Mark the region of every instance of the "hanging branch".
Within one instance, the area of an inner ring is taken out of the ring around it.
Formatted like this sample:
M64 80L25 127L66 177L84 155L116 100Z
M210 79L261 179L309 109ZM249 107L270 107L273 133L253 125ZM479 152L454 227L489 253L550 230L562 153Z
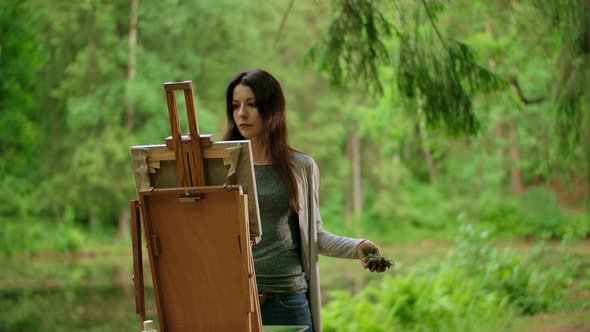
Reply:
M433 13L430 8L426 2L426 0L421 0L422 3L425 9L427 15L432 27L436 34L439 40L444 48L448 48L444 38L443 37L434 20L434 16Z
M384 40L389 37L394 28L370 0L337 0L338 4L333 6L337 11L329 27L328 32L323 40L309 50L306 60L317 61L320 70L329 73L332 85L342 88L346 87L352 82L370 83L364 85L367 89L379 93L383 92L378 69L380 65L389 63L390 59Z
M337 13L331 24L327 35L320 47L319 64L320 70L329 73L332 82L339 86L349 85L351 81L364 83L367 90L382 93L382 83L379 76L380 69L386 66L393 66L397 77L395 84L404 97L411 100L417 97L424 98L423 111L428 126L439 127L449 134L456 136L463 135L475 135L480 129L480 124L475 114L472 100L476 94L499 90L507 87L507 82L479 64L472 50L468 45L452 39L446 39L436 25L436 16L438 8L425 0L421 0L415 12L416 18L413 26L397 28L388 21L371 0L338 0ZM384 42L385 38L391 36L390 31L394 31L399 40L398 61L394 63ZM425 20L437 36L442 46L435 45L420 34L420 30ZM420 17L422 7L424 8L427 18ZM316 56L313 48L309 54L311 59Z
M590 83L590 0L550 1L532 0L533 4L541 14L549 18L551 23L550 27L563 34L559 64L554 73L554 84L552 88L551 100L557 115L557 126L563 146L563 150L567 151L580 144L582 126L584 118L587 114L583 105L589 101L588 97L587 88Z
M510 83L514 86L516 93L519 98L523 103L528 105L531 104L536 104L545 101L546 97L542 96L534 98L529 98L525 97L522 90L518 80L516 76L513 76L509 78Z
M274 45L275 47L281 35L285 25L287 18L289 15L294 3L294 0L291 0L286 11L283 16L278 30L275 36Z

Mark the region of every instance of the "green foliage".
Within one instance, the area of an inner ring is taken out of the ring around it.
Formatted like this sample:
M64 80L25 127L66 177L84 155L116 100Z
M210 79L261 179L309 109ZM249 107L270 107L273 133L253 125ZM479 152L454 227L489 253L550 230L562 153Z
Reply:
M574 243L581 240L587 239L590 235L590 213L584 213L572 218L569 222L565 224L564 229L563 242L566 244Z
M224 114L223 93L226 82L238 71L252 66L250 59L262 53L261 28L247 23L249 15L237 17L225 15L228 11L253 12L271 22L269 8L236 1L232 3L215 3L196 1L183 2L172 0L139 5L134 80L127 79L129 66L129 2L96 0L65 4L61 1L14 1L0 7L0 124L3 134L0 140L0 171L7 176L2 177L0 195L5 200L0 205L2 215L29 220L28 215L45 220L64 220L69 214L75 224L86 226L94 221L112 227L134 193L133 177L128 152L131 145L161 143L170 134L163 82L193 80L201 131L206 133L219 131ZM250 43L239 52L228 52L227 45L236 45ZM182 121L186 124L183 97L178 103Z
M492 247L487 233L477 231L469 224L461 229L459 241L455 249L442 261L434 261L407 273L395 277L385 276L379 284L365 288L355 295L344 292L336 292L332 301L326 305L323 311L326 331L493 331L506 329L510 319L516 315L530 315L559 307L570 282L573 270L570 266L547 266L538 258L543 256L542 250L525 259L507 251L498 252Z
M533 5L538 9L540 13L547 16L551 27L558 30L565 30L569 32L563 36L560 47L562 47L558 66L554 72L556 82L553 92L553 99L557 112L557 121L561 135L565 138L562 142L564 147L571 149L582 142L581 133L583 129L583 119L588 119L588 104L590 100L586 88L590 82L590 62L587 56L590 51L590 3L584 0L566 1L556 1L549 3L543 1L533 0Z
M448 183L439 183L435 185L413 181L403 181L398 184L395 192L383 191L367 197L368 208L364 216L366 222L363 232L376 235L396 233L403 229L415 229L432 233L439 232L448 232L456 227L457 223L467 220L478 224L499 236L529 238L558 238L568 234L579 238L588 231L583 225L582 217L573 218L564 213L558 202L555 194L545 188L534 188L516 197L489 190L474 196L469 195L469 191L464 192L459 188L454 188ZM574 232L574 225L580 226L579 231ZM395 202L395 208L391 208L391 201Z
M320 70L329 72L331 83L340 87L344 87L348 81L367 82L374 82L377 91L381 92L382 88L379 77L378 64L388 62L389 56L383 40L390 36L393 28L381 12L376 8L374 1L360 0L333 1L333 6L336 10L328 32L322 44L310 49L307 60L317 61Z
M374 228L378 232L382 232L392 228L410 228L427 229L431 231L440 231L454 227L454 221L460 210L453 200L449 199L449 194L445 192L446 188L428 185L413 181L407 181L399 184L398 189L392 196L386 195L376 195L371 205L371 211L369 212L370 220L375 220L371 223L370 228ZM389 203L392 201L396 202L396 208L392 209Z
M33 292L26 292L18 295L6 290L0 290L0 313L0 326L2 326L4 331L18 331L39 330L43 323L43 313L38 310L38 301L37 297L31 294Z
M99 241L110 251L114 245L130 246L113 240L121 211L135 194L128 150L132 144L160 144L170 132L162 82L192 79L201 131L220 138L225 115L224 95L227 82L240 71L257 67L269 70L280 80L287 97L290 143L315 158L322 173L321 204L325 228L335 233L388 242L420 238L449 238L459 223L471 222L495 235L506 237L562 238L564 244L587 240L590 230L588 210L590 138L587 61L587 1L386 1L348 0L295 2L279 32L288 2L166 0L139 4L135 78L128 81L129 1L119 0L24 0L0 4L0 255L15 261L4 265L0 295L0 326L9 331L102 330L106 319L121 322L117 329L130 330L138 326L132 310L128 264L108 273L72 266L68 257L94 249ZM327 331L457 331L506 330L511 317L560 309L579 257L548 255L541 246L531 257L495 250L481 232L465 227L455 251L442 260L388 277L355 295L339 292L324 310ZM351 212L352 162L349 137L360 135L362 211ZM42 272L25 257L56 256L62 268ZM553 101L529 104L507 85L508 79L517 78L524 95ZM321 72L300 66L306 59L315 61ZM588 270L576 276L587 289ZM178 97L181 121L185 121L183 99ZM512 183L522 184L523 193L513 194ZM448 137L445 133L472 135L468 138ZM133 109L133 122L127 122L128 109ZM330 90L330 83L349 89ZM566 189L551 188L557 181Z
M399 58L397 84L402 94L408 98L424 98L423 106L427 124L434 128L441 128L454 135L472 135L478 133L480 129L479 121L474 114L473 99L475 94L482 92L488 92L505 87L507 84L476 62L476 58L471 48L465 44L456 40L444 41L444 46L441 54L430 45L412 45L410 36L406 35L400 39Z
M563 236L572 219L563 212L557 201L554 193L544 188L536 188L526 192L522 197L503 197L491 194L482 196L470 206L466 206L466 211L468 215L491 229L497 234L505 236L540 238L554 238Z
M287 95L290 144L315 158L322 173L321 204L325 227L338 234L356 236L372 235L384 239L425 234L441 238L452 232L458 220L470 220L504 236L565 237L575 239L586 236L586 218L571 217L562 204L567 193L548 188L557 179L576 184L568 206L575 212L586 212L589 145L579 144L569 156L558 142L555 109L550 103L527 104L499 78L517 77L525 95L548 96L552 93L556 66L562 62L557 50L565 49L571 39L562 32L569 27L583 28L584 13L571 11L571 3L559 3L565 9L539 16L539 10L552 9L534 0L514 3L427 0L416 2L367 1L297 2L291 9L276 2L255 5L242 1L213 2L168 0L139 5L135 79L128 81L129 3L125 1L96 0L77 2L26 0L0 7L0 131L4 133L0 139L0 215L13 221L10 233L17 237L28 233L15 227L43 230L61 223L84 231L113 230L134 192L133 178L128 152L130 145L161 143L170 132L162 82L192 79L201 130L219 139L225 115L224 95L226 82L239 71L260 66L278 77ZM353 211L351 139L352 135L360 137L362 211ZM323 71L301 67L306 51L314 44L311 55ZM583 92L582 76L568 82L573 90ZM331 90L329 81L351 86L350 90ZM469 133L480 132L468 138L448 137L445 133ZM525 193L512 195L512 182L520 183ZM186 130L183 98L178 98L182 124ZM568 60L569 68L583 68L585 61ZM587 116L580 119L581 128L589 128ZM587 139L590 131L582 130L578 138ZM76 234L71 234L71 247L77 247ZM520 180L512 177L515 169L521 172ZM13 243L15 250L28 250L23 246ZM560 14L550 26L545 23ZM581 111L589 104L581 100ZM132 109L132 122L126 115Z
M544 249L542 245L528 257L520 257L507 250L499 252L493 246L488 232L480 232L470 223L460 229L460 239L454 252L450 253L447 259L451 268L459 269L470 275L480 279L478 280L482 291L486 293L497 292L501 297L505 297L518 314L531 315L557 308L563 305L563 299L571 282L575 267L567 264L548 266L548 262L544 258Z
M477 291L477 284L471 280L467 281L461 279L462 275L448 271L447 273L436 276L410 274L406 276L393 278L387 275L377 288L366 288L354 296L344 292L334 293L334 299L325 306L323 314L324 320L324 330L329 331L446 331L474 331L482 325L489 326L490 330L503 325L508 316L505 303L494 295L482 296ZM457 288L453 283L462 284Z
M0 173L23 178L26 171L31 165L31 161L28 156L32 153L32 147L35 140L40 137L37 131L38 125L35 121L35 108L38 102L35 98L34 88L36 83L36 74L41 61L40 52L35 31L27 22L30 18L31 14L20 1L12 1L0 6L0 130L1 134L0 139Z
M342 1L333 3L338 13L333 19L326 38L319 47L321 54L318 61L320 70L327 72L336 84L342 87L344 82L359 81L369 88L374 87L379 94L383 92L379 67L392 66L397 74L396 84L402 95L411 100L418 98L418 108L423 108L428 126L442 128L454 135L473 135L479 132L479 122L475 116L472 101L477 93L494 91L506 87L506 83L490 71L479 65L472 49L467 45L457 40L443 37L434 22L436 16L445 8L440 1L423 1L412 8L397 8L396 14L402 17L395 23L381 12L379 7L366 1ZM395 51L385 46L384 40L391 36L391 30L395 30L398 38L397 47L398 58L397 63L391 61L390 57ZM312 49L312 59L316 51Z
M26 214L29 209L30 202L28 195L32 190L30 182L25 179L9 174L0 179L0 200L2 203L0 206L0 216L12 216L18 218Z
M532 234L556 237L562 235L563 227L568 219L561 209L557 201L557 198L553 192L543 188L534 188L527 191L520 200L519 206L521 213L521 223L530 225L530 230Z
M71 222L53 223L51 227L47 227L48 221L31 217L27 218L21 218L15 219L4 218L0 219L0 254L6 255L22 253L63 252L74 252L83 248L88 245L88 233Z

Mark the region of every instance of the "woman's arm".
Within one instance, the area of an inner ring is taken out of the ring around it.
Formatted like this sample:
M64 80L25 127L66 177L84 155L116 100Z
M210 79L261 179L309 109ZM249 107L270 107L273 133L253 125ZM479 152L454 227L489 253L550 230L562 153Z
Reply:
M335 235L323 229L323 225L320 213L319 204L319 190L320 178L319 169L312 159L312 193L313 197L312 200L314 215L313 217L316 224L318 248L319 253L323 255L342 258L356 259L360 259L364 268L369 268L371 272L384 272L387 267L385 264L372 264L367 257L382 257L380 248L376 244L369 240L344 237Z
M323 229L323 225L319 206L319 198L320 176L319 169L314 160L310 158L310 163L308 171L311 173L311 183L309 193L308 202L311 206L312 215L309 215L315 223L317 235L318 252L322 255L343 258L347 258L351 259L358 258L357 251L357 247L365 240L338 236L333 234Z

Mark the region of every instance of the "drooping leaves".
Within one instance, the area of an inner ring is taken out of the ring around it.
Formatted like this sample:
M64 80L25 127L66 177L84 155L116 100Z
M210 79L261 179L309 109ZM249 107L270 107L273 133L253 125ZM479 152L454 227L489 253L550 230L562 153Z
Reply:
M410 99L421 97L424 101L423 108L427 123L433 127L442 127L447 132L454 135L472 135L478 132L480 125L474 112L472 99L478 92L489 92L504 87L506 83L488 70L478 64L472 51L467 45L455 40L450 40L445 43L446 47L439 52L432 47L427 47L418 44L410 45L410 37L402 38L399 50L399 60L397 70L397 86L404 96Z
M568 149L580 142L581 128L584 116L585 105L590 99L589 89L590 81L590 0L549 1L533 0L532 2L541 14L549 17L553 28L569 32L563 35L563 42L559 62L554 74L555 78L553 88L553 101L556 111L557 126L562 138L563 147Z
M374 5L374 1L364 0L337 0L333 2L333 7L338 11L330 26L324 42L310 51L309 56L313 58L319 53L318 63L321 70L330 73L330 79L332 84L339 87L347 86L349 81L366 82L375 82L371 86L381 93L382 88L378 68L380 64L389 62L390 57L385 45L385 41L391 34L393 27L383 15Z
M403 96L410 100L420 99L424 101L423 110L429 126L442 128L445 132L455 135L472 135L477 133L480 127L479 122L473 111L472 99L476 94L500 89L506 86L504 81L478 63L471 48L458 40L443 38L435 23L436 15L445 8L441 1L423 1L415 11L413 20L402 19L396 24L391 23L383 13L371 2L358 0L341 0L334 2L334 6L339 10L332 23L325 39L321 45L318 63L321 70L327 72L334 83L338 86L343 86L352 81L361 82L367 90L382 93L382 83L377 70L386 66L393 66L397 76L396 84ZM397 61L392 60L390 55L396 51L394 47L384 45L392 35L392 31L396 31ZM398 9L399 16L405 18L404 9Z

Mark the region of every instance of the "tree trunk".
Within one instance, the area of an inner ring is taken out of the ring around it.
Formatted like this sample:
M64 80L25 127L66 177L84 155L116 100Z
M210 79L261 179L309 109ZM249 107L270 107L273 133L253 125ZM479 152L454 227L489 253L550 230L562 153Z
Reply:
M353 178L353 201L354 205L353 214L358 217L361 214L363 206L363 200L361 178L361 163L360 138L356 132L351 135L350 140L352 151Z
M353 187L352 181L347 181L346 184L345 205L344 210L345 222L348 226L352 223L353 211L354 211L352 194L354 186ZM349 137L347 141L346 148L346 161L350 162L351 166L353 163L353 157L351 137Z
M495 127L495 139L497 143L499 164L502 170L502 178L501 182L504 183L506 173L505 172L507 168L507 154L505 146L506 138L507 134L506 133L507 131L505 122L498 116Z
M129 206L126 205L120 210L118 224L118 237L122 239L129 239L131 234L130 233L130 215Z
M393 154L392 159L391 161L395 170L393 177L391 182L394 188L397 188L399 184L401 177L401 175L399 171L401 167L400 168L401 162L401 157L399 152L397 152Z
M426 128L426 123L423 112L422 105L422 101L420 97L418 99L418 111L419 125L419 129L424 156L428 167L430 183L435 183L437 179L437 175L430 147L428 134Z
M137 34L137 12L139 0L131 0L129 34L128 64L127 83L127 88L128 90L135 78L136 71L135 67L136 59L135 52L136 54ZM120 238L129 238L130 234L130 217L129 208L126 206L121 209L119 214L118 227L118 234ZM129 89L126 98L126 116L125 127L128 133L132 135L134 118L134 106L130 96Z
M127 83L128 90L135 77L136 71L135 67L136 59L135 52L136 54L137 32L137 12L138 4L139 0L131 0L129 35L128 64ZM133 126L134 106L130 99L129 90L126 97L126 121L125 126L128 132L131 133Z
M511 190L513 194L522 194L524 190L524 186L523 182L521 168L520 170L521 153L518 134L518 127L514 119L510 125L510 147L511 169Z
M96 207L93 206L90 210L89 219L89 228L91 233L95 233L98 228L98 224L97 211Z
M128 266L124 265L120 265L118 266L117 267L117 279L119 287L122 289L124 295L128 298L132 296L132 288L130 287L132 278L130 276L130 272Z

